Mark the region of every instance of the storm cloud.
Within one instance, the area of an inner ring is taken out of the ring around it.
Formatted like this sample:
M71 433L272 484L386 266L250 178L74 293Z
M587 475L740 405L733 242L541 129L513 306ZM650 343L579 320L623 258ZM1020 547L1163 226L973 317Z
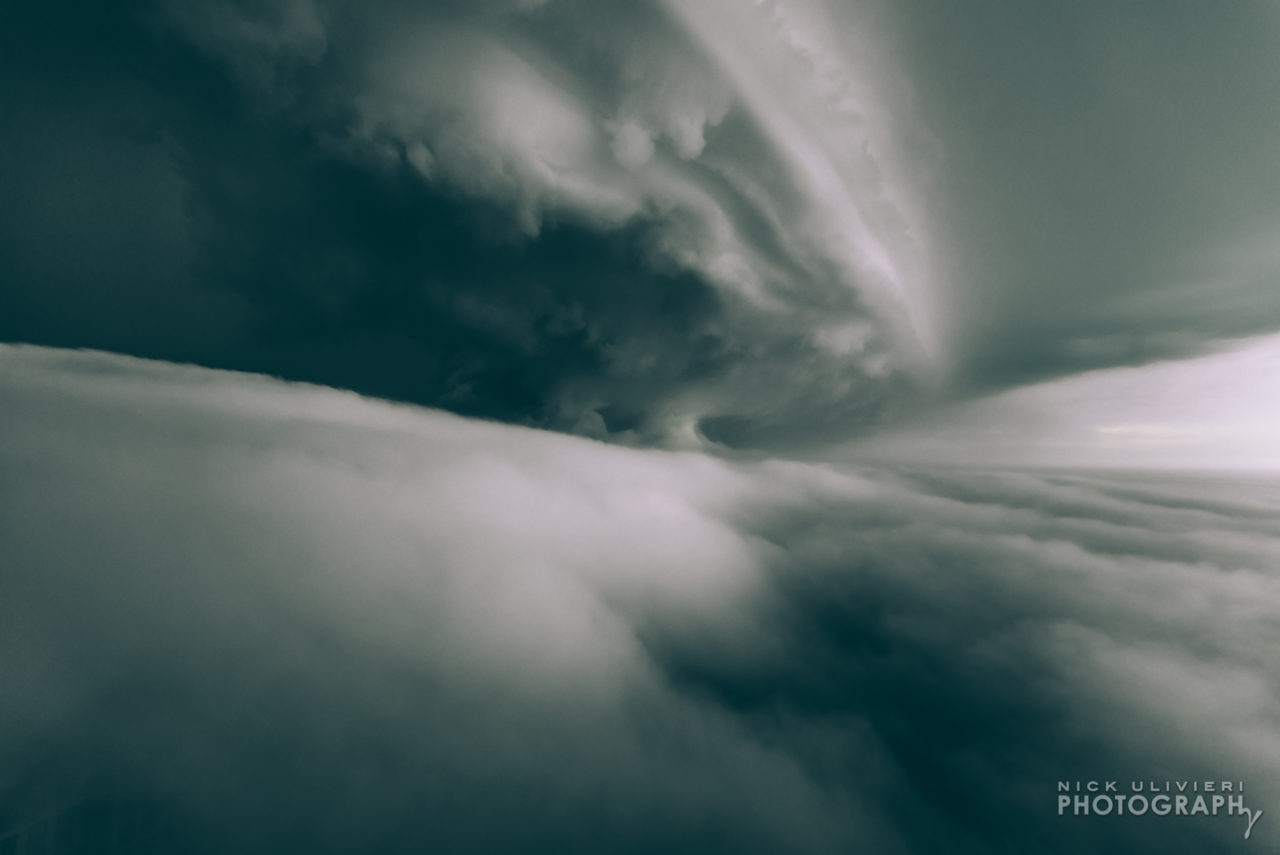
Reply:
M0 852L309 853L1205 853L1280 843L1280 491L1280 387L1277 7L1267 2L1145 4L778 0L122 0L114 3L10 4L0 14L0 653ZM1062 815L1087 781L1169 789L1229 781L1251 816Z
M85 346L313 381L475 415L646 445L786 445L867 428L890 418L931 383L934 346L925 224L908 181L910 124L885 103L895 93L871 52L850 58L818 5L694 7L610 3L220 3L177 1L89 7L74 16L34 7L17 10L8 31L6 112L25 117L4 130L3 279L0 338L41 344Z
M13 120L0 134L0 340L121 352L268 374L643 447L807 449L887 428L935 404L1106 367L1201 356L1230 340L1280 329L1275 246L1279 192L1270 155L1280 138L1271 96L1280 80L1272 4L1239 2L1208 16L1200 4L1085 3L1051 11L1033 3L940 8L931 3L503 1L430 2L138 0L50 9L30 4L7 13L0 104Z
M6 702L0 709L0 788L6 823L76 799L127 792L156 814L180 817L182 851L525 851L548 845L559 851L1200 852L1273 842L1280 748L1276 663L1280 496L1269 482L1207 478L727 462L695 453L643 451L361 398L342 391L96 353L5 346L0 361L0 401L13 418L0 421L0 539L5 545L0 647ZM1056 782L1075 780L1242 780L1250 807L1266 811L1246 843L1243 817L1058 817Z

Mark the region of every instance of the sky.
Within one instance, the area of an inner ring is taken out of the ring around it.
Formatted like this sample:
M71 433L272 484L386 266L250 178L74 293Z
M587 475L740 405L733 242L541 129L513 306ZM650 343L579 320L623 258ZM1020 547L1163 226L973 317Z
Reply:
M1280 228L1280 176L1270 167L1280 132L1272 95L1280 81L1274 4L1132 3L844 3L803 0L752 3L408 2L143 0L48 9L31 3L5 11L5 114L0 212L0 341L91 348L271 375L637 446L796 453L887 430L954 403L1098 370L1193 359L1280 329L1275 236Z
M989 0L123 0L113 3L8 3L0 12L0 700L0 852L405 853L1183 853L1262 851L1280 844L1280 485L1280 110L1280 6L1270 3ZM1061 816L1061 782L1235 782L1252 816Z
M893 429L849 443L834 456L841 458L997 465L1274 473L1280 466L1280 335L1265 335L1236 341L1198 358L1094 370L952 404L900 422Z

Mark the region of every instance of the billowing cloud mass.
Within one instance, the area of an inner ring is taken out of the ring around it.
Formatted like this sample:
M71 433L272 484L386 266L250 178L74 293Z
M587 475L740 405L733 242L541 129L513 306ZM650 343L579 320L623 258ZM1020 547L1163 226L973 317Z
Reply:
M1280 330L1276 243L1280 194L1271 154L1280 144L1273 94L1280 85L1274 4L1238 2L1207 17L1198 2L1145 11L1108 2L1007 4L982 11L931 2L462 0L131 0L59 11L34 3L12 12L0 38L1 108L14 117L0 132L0 340L108 350L321 383L383 397L642 446L804 450L882 429L933 404L1092 370L1202 355L1230 339Z
M11 163L22 204L5 212L16 236L7 252L17 285L0 337L37 343L82 345L268 373L633 444L685 447L787 445L868 428L893 416L932 382L937 346L925 219L907 174L925 160L910 156L917 122L885 59L857 46L857 26L806 0L761 4L504 3L353 3L313 0L236 3L177 0L114 11L95 9L76 22L26 10L27 44L14 46L28 81L13 106L34 120L6 132L19 155ZM65 100L108 103L107 116L50 105L49 90ZM113 35L93 47L91 29Z
M607 430L600 408L620 406L637 413L643 438L690 446L723 439L735 445L774 433L811 432L803 423L875 419L891 399L919 384L932 334L923 328L927 310L923 237L901 202L891 116L833 42L817 4L649 6L564 2L525 8L482 4L472 9L328 7L332 18L363 33L362 46L334 44L335 59L352 82L325 105L346 127L333 143L350 154L504 208L526 241L564 221L604 234L629 228L639 239L634 264L693 275L708 288L716 310L695 327L719 365L693 378L689 358L649 332L602 328L596 308L573 303L562 321L600 349L604 377L577 378L554 391L557 418ZM296 38L267 39L265 56L288 62ZM225 50L233 57L260 44L231 36ZM481 299L476 310L486 316L510 313ZM275 23L291 31L294 17L279 15ZM617 386L648 385L639 395ZM667 374L656 386L647 379L656 371Z
M1191 478L845 468L777 462L731 463L692 453L642 451L360 398L352 393L94 353L7 346L0 350L0 404L23 418L0 420L0 541L5 544L0 620L0 823L52 815L13 834L80 834L102 798L124 800L160 851L751 852L1208 852L1275 846L1280 799L1278 580L1280 493L1264 482ZM1265 811L1246 843L1243 817L1058 817L1058 780L1238 780L1251 808Z

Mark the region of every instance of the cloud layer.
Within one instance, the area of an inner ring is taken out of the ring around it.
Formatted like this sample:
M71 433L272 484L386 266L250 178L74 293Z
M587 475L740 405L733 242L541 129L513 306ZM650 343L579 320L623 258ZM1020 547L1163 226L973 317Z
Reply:
M553 845L558 851L911 852L1202 852L1240 845L1243 819L1057 817L1058 779L1239 779L1262 817L1248 846L1274 841L1280 747L1276 660L1280 494L1263 481L856 469L781 463L732 464L699 455L641 451L370 401L345 392L99 354L7 347L0 351L0 398L11 417L0 428L0 542L5 543L0 612L0 770L4 825L70 799L126 793L173 820L183 851L514 851Z

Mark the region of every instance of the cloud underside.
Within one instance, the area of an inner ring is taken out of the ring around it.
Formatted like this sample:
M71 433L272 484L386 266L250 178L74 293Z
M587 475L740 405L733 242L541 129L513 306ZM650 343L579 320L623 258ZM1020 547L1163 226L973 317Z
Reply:
M565 222L598 234L632 232L642 245L609 278L635 279L635 267L686 274L710 292L715 308L689 324L711 353L686 354L662 339L663 317L643 318L630 329L611 324L610 311L584 299L567 325L601 351L603 370L554 390L552 419L600 436L612 432L604 413L620 408L632 412L639 431L619 438L677 446L767 444L875 423L918 386L932 342L927 309L923 225L909 205L892 137L896 126L867 75L843 56L818 3L797 2L749 8L736 4L621 6L568 2L529 7L502 3L415 13L355 14L378 49L372 56L334 45L337 59L354 65L354 95L330 105L349 125L333 144L350 156L450 191L496 204L528 241ZM480 298L479 312L522 322ZM278 51L269 57L283 75L294 57ZM607 292L616 285L597 281L588 286Z
M851 57L819 4L718 5L558 3L352 3L305 0L235 3L171 0L140 14L99 9L72 23L34 11L23 13L31 37L13 50L24 76L10 106L29 120L0 132L9 156L0 169L15 201L0 204L0 258L10 285L0 291L0 339L108 350L271 374L636 445L776 447L865 429L889 418L924 385L929 346L926 235L904 178L898 122L868 57Z
M1238 4L1207 17L1192 5L1153 13L1106 3L1009 5L978 15L959 5L802 0L663 2L388 0L135 0L60 11L28 3L0 33L0 111L20 117L0 130L0 340L107 350L273 375L638 446L811 448L899 423L935 402L939 384L948 400L1089 370L1204 354L1227 339L1277 330L1277 145L1275 11L1269 4Z
M1280 494L1264 483L963 471L857 470L783 463L733 464L692 453L640 451L373 401L333 390L90 353L7 347L0 351L0 399L12 417L0 421L0 536L5 558L0 614L0 826L77 797L126 794L173 818L183 851L300 851L818 852L1204 852L1238 844L1242 820L1057 818L1057 779L1242 779L1255 807L1278 804L1277 631ZM1253 846L1276 839L1269 812L1255 828Z

